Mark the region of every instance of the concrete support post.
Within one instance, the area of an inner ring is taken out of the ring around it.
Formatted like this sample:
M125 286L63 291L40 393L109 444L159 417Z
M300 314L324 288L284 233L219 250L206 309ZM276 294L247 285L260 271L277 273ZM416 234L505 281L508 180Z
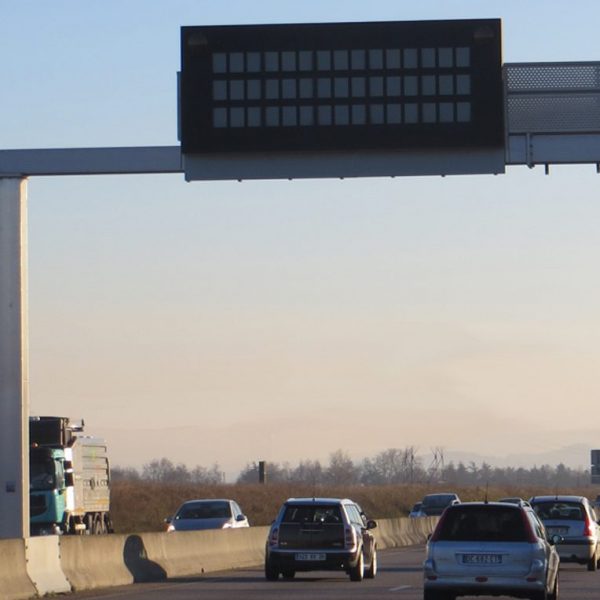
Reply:
M28 332L27 287L27 181L23 178L0 178L0 538L20 538L29 537L29 459Z

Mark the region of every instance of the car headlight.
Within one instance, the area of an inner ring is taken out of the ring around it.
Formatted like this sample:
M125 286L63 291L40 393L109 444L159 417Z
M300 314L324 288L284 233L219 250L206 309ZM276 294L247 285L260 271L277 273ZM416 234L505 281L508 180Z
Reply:
M166 531L168 532L172 532L176 531L175 526L173 524L169 524Z

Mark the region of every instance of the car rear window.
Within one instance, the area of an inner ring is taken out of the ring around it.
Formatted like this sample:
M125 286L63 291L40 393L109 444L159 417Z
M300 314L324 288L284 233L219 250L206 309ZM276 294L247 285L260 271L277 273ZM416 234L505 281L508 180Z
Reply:
M189 504L182 507L176 517L176 519L199 519L222 518L231 518L231 510L228 502L217 502L206 502Z
M286 506L282 520L283 523L316 523L320 522L331 523L342 523L340 507L337 505L312 505L288 505Z
M533 504L533 508L540 519L545 520L566 520L581 521L585 520L585 514L583 505L578 502L552 501L545 501L543 502L537 502Z
M528 532L519 508L483 505L485 506L464 506L449 508L439 526L439 530L436 534L436 539L442 541L528 541Z
M425 496L422 503L426 507L445 507L452 503L452 501L456 499L456 496L452 495L434 495L430 496Z

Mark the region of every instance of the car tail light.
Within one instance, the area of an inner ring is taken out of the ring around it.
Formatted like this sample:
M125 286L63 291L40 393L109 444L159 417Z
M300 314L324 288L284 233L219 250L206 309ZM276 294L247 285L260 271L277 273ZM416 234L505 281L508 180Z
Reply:
M441 532L444 522L446 519L449 512L447 508L442 514L429 540L429 541L434 542L438 541L441 534Z
M348 549L354 549L356 542L355 530L351 527L346 527L345 530L344 538L345 547Z
M278 527L274 527L271 531L269 538L269 545L274 546L278 545L279 530Z
M586 514L584 525L583 536L586 537L591 537L593 536L592 525L590 518Z
M526 514L524 510L520 510L527 537L527 541L530 543L537 543L538 539L536 536L530 521Z

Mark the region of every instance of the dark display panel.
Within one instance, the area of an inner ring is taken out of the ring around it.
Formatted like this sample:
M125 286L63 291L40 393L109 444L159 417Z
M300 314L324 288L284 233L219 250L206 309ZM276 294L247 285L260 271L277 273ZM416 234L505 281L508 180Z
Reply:
M182 152L190 154L196 153L353 150L502 147L504 143L500 20L485 20L189 27L182 28L182 60L180 104Z

